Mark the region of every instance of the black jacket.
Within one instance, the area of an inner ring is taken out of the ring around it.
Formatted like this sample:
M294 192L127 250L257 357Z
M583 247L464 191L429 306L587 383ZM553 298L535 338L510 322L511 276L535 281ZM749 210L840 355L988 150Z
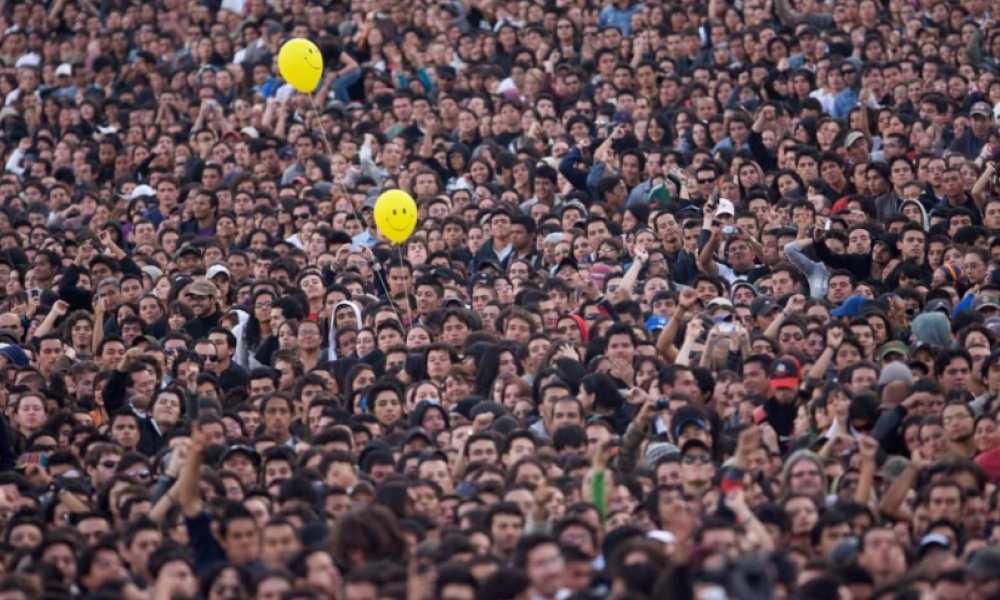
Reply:
M128 374L116 369L111 372L104 393L104 403L109 416L125 409L134 411L127 400ZM136 413L139 423L140 439L137 450L147 456L155 456L165 442L163 434L150 416L143 416Z
M211 329L218 326L222 315L221 311L217 309L214 313L206 317L195 318L187 322L184 327L185 331L195 340L206 338Z

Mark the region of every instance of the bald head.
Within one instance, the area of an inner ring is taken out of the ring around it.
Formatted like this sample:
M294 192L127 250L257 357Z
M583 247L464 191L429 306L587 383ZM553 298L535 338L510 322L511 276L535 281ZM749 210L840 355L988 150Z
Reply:
M23 340L23 336L24 332L21 320L19 316L11 312L9 312L0 314L0 328L5 329L9 329L17 332L19 339Z

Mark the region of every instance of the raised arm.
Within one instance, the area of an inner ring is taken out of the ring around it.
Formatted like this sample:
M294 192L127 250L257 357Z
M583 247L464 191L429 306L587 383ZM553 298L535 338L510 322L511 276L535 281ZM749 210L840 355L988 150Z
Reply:
M622 292L625 299L632 299L632 290L637 280L640 273L648 260L648 253L641 248L636 247L634 251L634 259L629 269L623 277L619 288Z
M858 504L867 505L872 501L872 492L874 488L874 478L877 464L876 463L877 452L879 447L878 441L871 437L866 435L859 436L859 450L861 457L860 475L858 485L855 491L854 499Z
M36 338L40 338L50 333L54 330L54 325L56 321L67 313L69 304L62 300L57 300L43 322L38 327L34 335Z
M912 452L910 462L900 475L893 481L880 502L879 507L882 514L899 521L910 521L913 517L911 511L904 506L904 501L907 494L913 487L922 469L929 461L924 461L920 448Z
M717 226L711 226L709 230L711 232L709 240L701 249L698 255L697 262L698 269L704 273L715 276L719 275L719 266L715 259L715 255L722 237ZM706 218L706 226L707 224L707 216Z
M825 379L828 368L837 350L843 341L844 337L844 330L839 327L830 327L826 333L826 346L812 366L806 376L811 380L821 382Z
M656 344L656 349L659 354L666 362L670 363L674 361L677 355L677 350L674 345L674 341L679 330L680 324L684 316L694 305L698 298L696 291L691 288L685 288L679 293L678 305L673 315L670 319L658 338Z
M192 443L190 452L177 484L178 489L177 493L183 515L187 517L194 517L202 512L203 504L199 484L201 469L204 459L203 455L206 446L204 433L200 430L200 424L196 418L192 423Z
M685 332L685 339L675 359L675 364L682 365L690 365L690 357L694 346L699 336L704 330L704 323L699 319L693 319L689 322Z
M990 190L991 184L995 177L996 171L995 163L991 162L986 163L982 174L977 180L972 188L971 194L981 212L984 208L985 202L987 198L987 192Z
M94 302L95 320L92 336L92 352L95 356L103 340L104 332L104 325L106 317L105 312L105 308L106 304L103 298L97 297Z

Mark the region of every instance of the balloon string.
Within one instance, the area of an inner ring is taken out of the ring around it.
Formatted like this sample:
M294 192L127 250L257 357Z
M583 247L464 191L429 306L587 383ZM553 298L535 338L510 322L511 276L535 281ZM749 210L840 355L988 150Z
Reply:
M400 266L403 272L404 284L404 295L409 317L409 326L412 327L414 323L412 308L408 293L409 285L406 280L406 269L404 263L403 265L402 249L401 245L397 244L400 250L399 255L399 260Z
M379 265L373 264L372 269L389 298L389 304L401 325L403 320L393 301L391 294L391 290L387 282L383 276ZM321 137L328 152L331 160L331 165L334 161L334 153L326 132L321 129ZM354 201L349 199L349 204L354 215L358 222L367 228L368 224L358 212L354 205ZM316 103L312 93L307 94L307 96L310 100L316 121L321 123L321 117ZM402 267L402 249L400 245L399 259ZM404 286L405 284L405 266L404 268ZM407 295L407 305L409 308L409 300ZM376 262L373 254L373 263L378 263ZM412 323L412 308L411 310L411 325Z

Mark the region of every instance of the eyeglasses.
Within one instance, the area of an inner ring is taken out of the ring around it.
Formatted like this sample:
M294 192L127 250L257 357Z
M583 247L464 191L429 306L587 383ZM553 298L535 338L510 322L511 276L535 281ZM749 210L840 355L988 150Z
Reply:
M710 463L712 460L710 456L706 454L697 454L693 455L687 455L683 457L683 463L689 465L693 465L697 463L706 464Z
M293 215L296 220L300 220L307 219L310 217L310 213L301 213L297 214L293 214Z
M973 418L969 414L965 413L961 413L956 415L948 417L942 419L942 424L947 425Z
M793 479L799 479L809 477L820 477L820 472L815 470L809 471L802 471L795 473L791 473L790 477Z
M137 470L128 471L125 473L127 476L139 478L147 478L151 476L151 473L149 469L143 469Z
M301 330L297 333L299 337L317 337L321 334L317 331L313 330Z
M254 308L258 310L270 310L273 304L269 303L261 303L259 304L255 304Z
M697 183L702 185L713 184L714 182L714 178L710 178L708 179L697 179Z
M215 362L219 361L218 356L212 355L205 355L199 354L197 355L202 361L207 362Z

